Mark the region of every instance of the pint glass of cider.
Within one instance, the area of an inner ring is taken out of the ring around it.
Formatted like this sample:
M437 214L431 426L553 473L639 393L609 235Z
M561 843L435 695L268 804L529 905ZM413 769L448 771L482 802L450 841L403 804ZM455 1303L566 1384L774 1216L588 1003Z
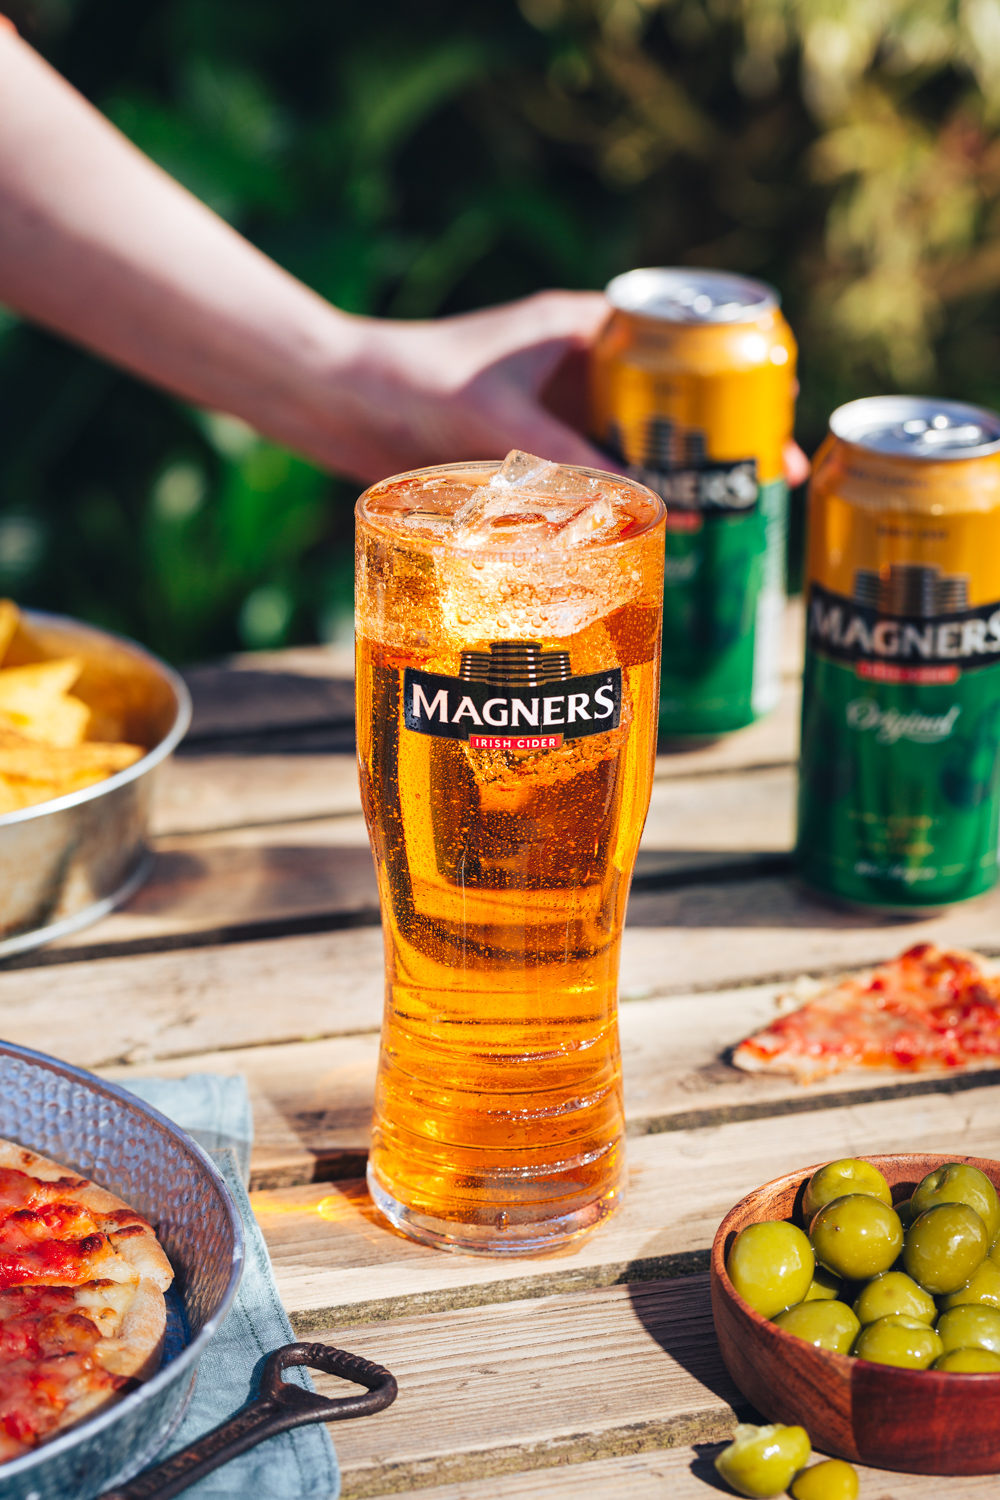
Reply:
M599 1224L621 1202L625 1134L616 1008L620 939L631 875L650 795L656 736L665 518L662 500L634 481L513 453L504 462L449 465L391 478L366 491L357 506L357 722L362 798L378 874L386 951L386 999L368 1180L376 1205L395 1227L426 1243L461 1252L522 1253L558 1245Z

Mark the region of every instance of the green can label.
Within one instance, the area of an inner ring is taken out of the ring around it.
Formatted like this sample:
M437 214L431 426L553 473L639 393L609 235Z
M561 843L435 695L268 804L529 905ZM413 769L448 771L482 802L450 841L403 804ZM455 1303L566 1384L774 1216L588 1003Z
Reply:
M784 480L759 485L754 505L739 509L667 509L663 642L660 707L660 733L685 736L715 735L745 726L774 707L779 697L788 493Z
M930 594L920 615L891 615L813 584L809 595L799 802L798 867L804 879L850 901L902 910L947 905L989 890L997 879L997 838L1000 798L1000 602L939 613ZM947 582L935 569L908 569L927 573L929 585L941 590ZM964 598L942 596L937 604L964 603ZM863 576L855 593L866 593Z

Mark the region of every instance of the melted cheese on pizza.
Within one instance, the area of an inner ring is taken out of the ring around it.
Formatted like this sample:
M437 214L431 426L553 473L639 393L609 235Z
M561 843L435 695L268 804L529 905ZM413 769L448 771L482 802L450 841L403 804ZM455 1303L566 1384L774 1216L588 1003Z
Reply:
M125 1384L125 1379L104 1369L98 1356L102 1330L83 1309L75 1288L26 1286L0 1292L0 1463L30 1449L57 1429L66 1410L76 1404L92 1405L111 1396ZM104 1289L94 1288L98 1300Z
M119 1198L87 1179L67 1175L57 1164L12 1142L0 1140L0 1464L21 1454L114 1399L130 1381L146 1378L159 1366L166 1322L164 1292L174 1273L149 1223Z
M118 1242L149 1232L143 1220L127 1207L104 1213L95 1212L80 1201L79 1192L87 1186L81 1179L65 1178L50 1183L10 1168L0 1170L0 1289L31 1283L56 1285L79 1284L99 1278L123 1281L138 1280L138 1270L119 1253Z

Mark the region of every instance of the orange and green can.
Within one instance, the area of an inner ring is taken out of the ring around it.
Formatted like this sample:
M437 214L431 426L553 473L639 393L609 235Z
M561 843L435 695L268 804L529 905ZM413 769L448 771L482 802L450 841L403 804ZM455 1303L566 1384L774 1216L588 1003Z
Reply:
M712 737L746 726L775 706L779 695L788 499L782 459L794 417L796 346L773 287L734 274L682 268L649 268L615 277L606 290L614 311L594 348L591 365L591 421L593 438L633 476L662 496L668 506L659 727L662 736L683 741Z
M1000 416L975 406L923 397L889 396L861 399L837 409L816 460L809 495L805 665L796 861L801 876L815 889L853 905L911 915L940 909L987 891L997 882L1000 809Z

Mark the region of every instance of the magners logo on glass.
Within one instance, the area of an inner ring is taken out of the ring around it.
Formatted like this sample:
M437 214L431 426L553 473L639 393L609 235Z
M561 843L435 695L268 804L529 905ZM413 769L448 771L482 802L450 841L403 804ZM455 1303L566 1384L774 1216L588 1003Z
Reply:
M467 742L475 748L529 750L557 748L566 740L588 736L619 727L621 713L622 681L620 667L582 676L572 676L569 652L562 650L545 650L534 641L502 641L491 644L487 652L463 651L458 677L427 673L408 667L404 679L404 724L409 731Z

